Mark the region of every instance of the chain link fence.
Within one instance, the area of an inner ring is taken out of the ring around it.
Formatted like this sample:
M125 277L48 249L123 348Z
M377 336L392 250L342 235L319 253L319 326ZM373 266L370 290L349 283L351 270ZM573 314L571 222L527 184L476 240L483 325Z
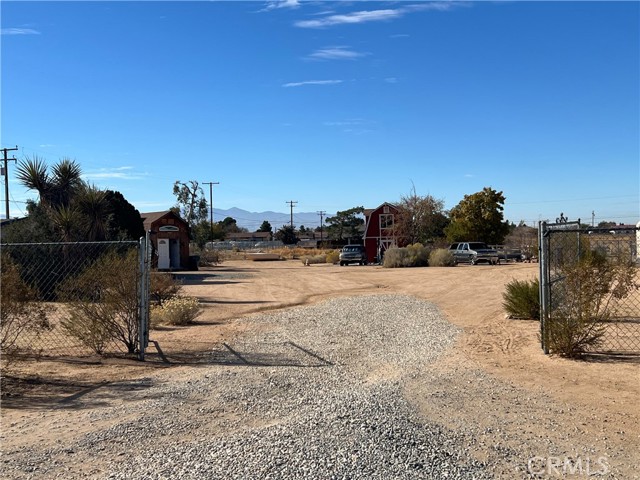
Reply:
M115 242L4 244L0 246L2 274L2 319L0 336L3 356L53 357L131 354L143 359L147 340L149 280L148 238L137 242Z
M636 227L609 229L585 228L578 222L551 224L541 222L539 229L540 258L541 344L545 353L557 353L559 342L575 342L585 353L628 354L640 354L640 260L638 256L638 246L640 242L640 229Z

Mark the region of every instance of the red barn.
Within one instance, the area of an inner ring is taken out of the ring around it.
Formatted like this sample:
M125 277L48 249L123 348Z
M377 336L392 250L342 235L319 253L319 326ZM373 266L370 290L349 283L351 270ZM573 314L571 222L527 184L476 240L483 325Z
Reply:
M365 221L365 228L364 243L367 254L367 258L369 262L375 262L378 256L383 254L388 248L397 244L393 231L394 222L399 212L397 207L389 203L385 203L374 209L364 209Z

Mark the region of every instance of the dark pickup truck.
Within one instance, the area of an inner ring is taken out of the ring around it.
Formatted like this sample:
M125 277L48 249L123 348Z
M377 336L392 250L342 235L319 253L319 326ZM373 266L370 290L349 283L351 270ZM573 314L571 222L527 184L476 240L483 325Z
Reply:
M351 263L358 263L361 265L367 265L367 255L364 246L360 245L346 245L341 251L339 255L339 262L341 266L347 265Z

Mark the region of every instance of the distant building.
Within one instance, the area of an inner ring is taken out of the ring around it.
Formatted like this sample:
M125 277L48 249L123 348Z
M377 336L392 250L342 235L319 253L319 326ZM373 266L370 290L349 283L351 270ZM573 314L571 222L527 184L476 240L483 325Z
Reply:
M270 232L238 232L234 233L229 233L225 235L225 241L243 241L258 242L267 241L271 240L271 236L272 236Z

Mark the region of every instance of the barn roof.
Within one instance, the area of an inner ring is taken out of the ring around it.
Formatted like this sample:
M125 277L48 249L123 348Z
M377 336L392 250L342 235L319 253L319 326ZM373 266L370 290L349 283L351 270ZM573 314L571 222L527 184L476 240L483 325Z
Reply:
M379 209L385 206L389 206L397 210L398 206L389 202L385 202L383 203L377 207L372 209L364 209L364 212L363 212L366 217L370 216L374 211Z

